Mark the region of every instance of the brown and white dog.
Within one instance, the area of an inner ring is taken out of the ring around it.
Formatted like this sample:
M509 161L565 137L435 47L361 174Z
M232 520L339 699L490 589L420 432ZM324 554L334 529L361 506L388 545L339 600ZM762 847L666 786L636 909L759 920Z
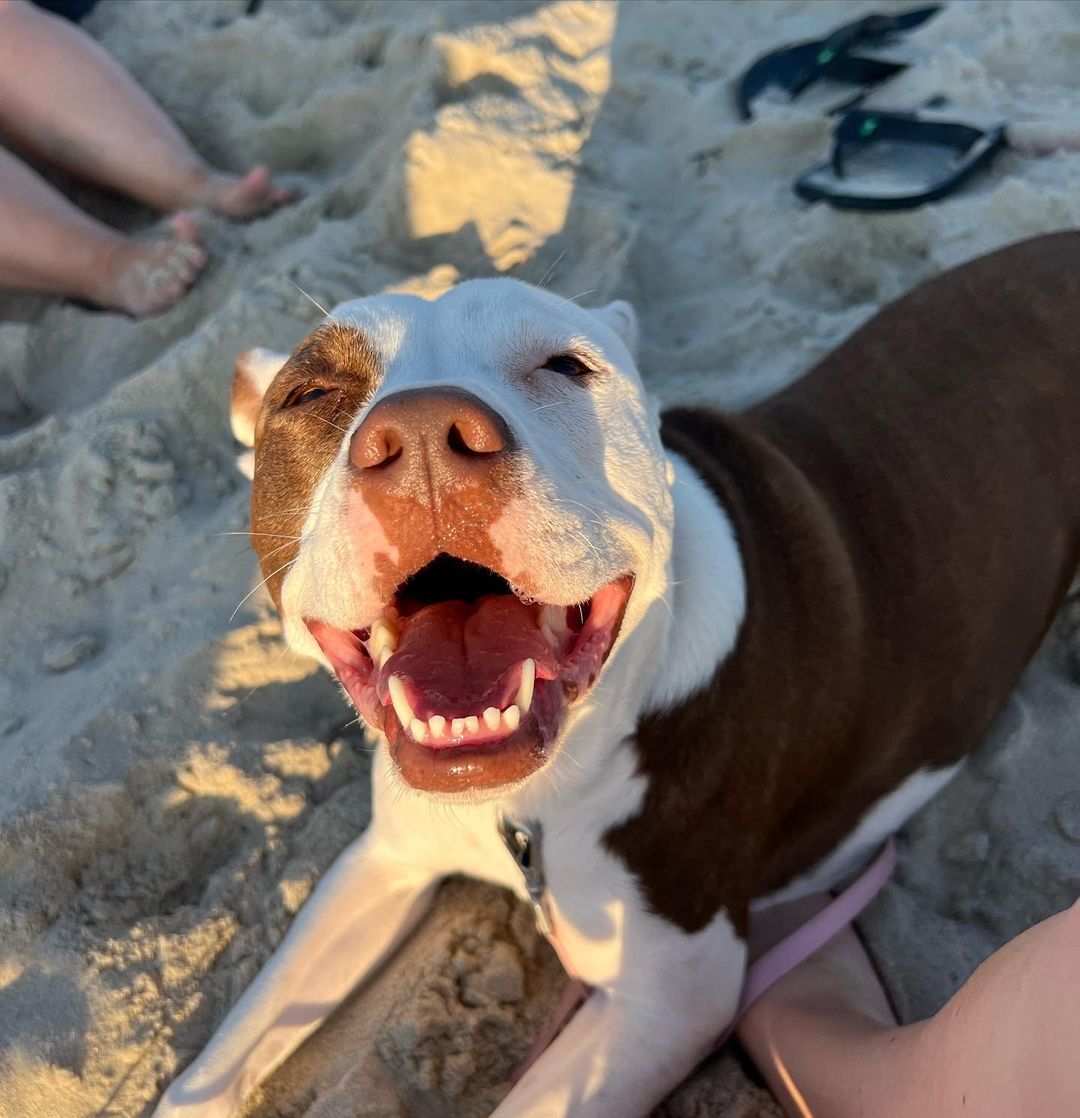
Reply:
M367 298L341 305L289 358L257 353L241 361L234 392L234 429L256 447L251 534L290 643L331 668L365 721L385 739L375 759L373 822L327 873L279 949L198 1058L165 1094L157 1116L227 1116L410 933L445 874L466 873L527 893L521 871L500 836L501 819L529 820L543 835L545 905L565 963L593 988L587 1003L497 1109L498 1118L642 1116L695 1066L731 1017L742 985L751 904L832 886L946 782L989 725L1051 622L1080 562L1080 233L1027 241L946 273L889 306L795 385L742 415L652 408L633 362L635 317L624 303L593 311L509 280L466 282L432 303L404 295Z

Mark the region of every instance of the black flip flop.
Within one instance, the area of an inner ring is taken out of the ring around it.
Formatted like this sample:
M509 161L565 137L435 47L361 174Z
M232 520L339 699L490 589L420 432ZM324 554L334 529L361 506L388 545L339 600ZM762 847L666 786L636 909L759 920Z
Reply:
M795 182L796 193L807 201L825 201L837 208L880 211L912 208L945 197L991 160L1006 144L1005 123L963 118L954 113L929 108L916 112L904 112L852 109L842 117L835 130L831 161L809 170Z
M79 23L94 7L98 0L32 0L36 6L75 23Z
M921 25L941 10L938 5L905 11L895 16L870 15L836 29L824 39L795 44L773 51L754 62L739 81L736 91L737 106L743 119L751 119L752 102L770 87L778 87L794 100L811 85L822 80L859 87L859 92L842 107L848 107L863 96L868 89L885 81L907 68L908 61L888 56L887 48L895 43L901 34Z

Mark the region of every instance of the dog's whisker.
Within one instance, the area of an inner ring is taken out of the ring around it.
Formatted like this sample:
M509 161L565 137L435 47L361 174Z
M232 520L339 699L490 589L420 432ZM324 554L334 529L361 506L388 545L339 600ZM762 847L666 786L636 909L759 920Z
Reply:
M442 822L450 826L457 828L461 828L461 820L453 809L453 805L449 803L436 801L432 801L431 805L436 815L441 817Z
M556 498L560 504L571 504L581 508L588 512L592 518L593 522L602 528L604 523L599 513L587 505L579 501L564 497Z
M537 285L539 288L545 288L550 280L553 276L555 271L559 264L566 255L568 250L563 250L546 270Z
M308 537L291 535L283 533L272 533L241 531L233 532L221 532L212 534L212 538L225 537L238 537L240 536L250 538L258 537L277 538L300 540Z
M266 514L272 516L277 516L289 514L293 514L310 511L311 505L305 505L284 509L275 509L270 513Z
M266 552L263 558L267 559L294 543L301 543L312 540L329 541L337 541L348 537L348 532L344 530L338 530L328 534L325 529L304 535L296 536L289 536L282 534L278 538L284 538L286 542L275 547ZM270 532L270 536L276 535Z
M347 435L349 432L346 428L342 427L323 416L316 416L315 417L329 426Z
M294 281L290 280L295 288L325 316L330 317L330 312L325 308L298 284Z
M580 501L566 497L557 498L562 502L576 505L584 509L589 512L599 520L598 512L594 509Z
M560 762L564 757L568 764L572 765L579 773L584 773L585 769L580 760L573 755L572 751L568 749L563 751L560 757ZM552 766L553 773L557 766Z
M260 589L268 583L270 579L286 569L295 561L294 557L261 580L237 605L230 616L229 623L232 622L242 606Z
M586 546L592 554L602 566L604 561L601 553L594 543L582 532L578 531L573 531L572 535L584 542Z
M297 540L287 540L286 542L277 546L266 552L264 558L268 559L275 554L299 541ZM299 540L302 541L312 537L300 537Z

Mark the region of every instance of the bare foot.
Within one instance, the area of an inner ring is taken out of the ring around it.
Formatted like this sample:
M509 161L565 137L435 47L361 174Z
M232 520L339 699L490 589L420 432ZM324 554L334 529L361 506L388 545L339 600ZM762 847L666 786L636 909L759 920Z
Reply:
M210 173L195 191L189 204L206 206L220 215L242 220L266 213L295 200L296 196L294 191L274 185L270 171L265 165L258 165L241 177L220 173Z
M175 236L168 239L142 240L127 238L109 249L99 272L100 287L87 294L94 302L109 309L119 310L137 318L161 312L183 295L207 262L207 252L198 242L198 230L191 214L179 213L169 220Z

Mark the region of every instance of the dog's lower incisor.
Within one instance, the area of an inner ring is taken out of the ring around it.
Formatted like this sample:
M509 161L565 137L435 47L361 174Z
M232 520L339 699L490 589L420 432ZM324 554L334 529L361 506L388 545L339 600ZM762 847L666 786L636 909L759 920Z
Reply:
M243 1101L412 930L444 876L460 872L527 893L499 826L515 819L543 834L542 906L565 964L592 989L583 1007L497 1108L498 1118L631 1118L645 1114L692 1069L732 1017L743 979L750 905L826 888L853 871L954 773L1000 708L1060 606L1080 559L1080 233L1060 233L1006 248L935 278L889 306L794 385L739 416L701 408L657 412L634 366L635 315L623 302L593 311L511 280L467 281L435 301L384 295L341 304L289 357L254 350L239 360L233 394L233 430L254 448L252 537L290 645L328 666L381 743L374 760L374 819L327 873L276 952L192 1065L168 1088L156 1115L214 1118L237 1114Z

